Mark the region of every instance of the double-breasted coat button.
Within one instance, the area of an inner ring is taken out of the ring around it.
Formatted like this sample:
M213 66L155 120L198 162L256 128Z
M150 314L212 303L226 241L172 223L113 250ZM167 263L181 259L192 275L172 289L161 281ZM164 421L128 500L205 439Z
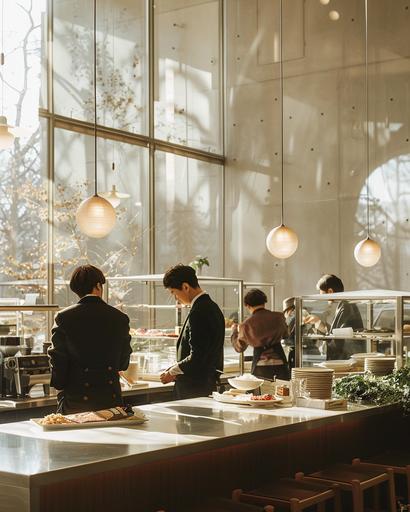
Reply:
M83 400L86 401L88 400L88 396L83 396Z
M85 387L89 387L90 385L87 381L84 385Z
M89 370L90 369L86 368L85 367L84 372L88 372Z
M108 371L112 371L112 367L110 366L108 366Z
M112 385L113 383L112 379L111 381L110 379L108 382L109 385Z
M116 398L116 394L115 393L111 396L114 398Z

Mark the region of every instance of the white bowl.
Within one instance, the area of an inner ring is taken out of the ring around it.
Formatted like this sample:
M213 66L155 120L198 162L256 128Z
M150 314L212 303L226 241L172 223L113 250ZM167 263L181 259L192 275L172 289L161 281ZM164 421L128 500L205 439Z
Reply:
M251 379L245 379L238 377L234 377L236 378L228 378L228 382L232 387L245 391L250 391L259 387L263 384L264 380L255 377Z

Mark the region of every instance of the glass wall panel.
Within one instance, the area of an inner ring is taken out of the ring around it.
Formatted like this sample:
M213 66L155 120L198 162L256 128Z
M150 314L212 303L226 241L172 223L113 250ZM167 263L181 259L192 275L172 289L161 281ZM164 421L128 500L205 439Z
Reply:
M155 134L156 138L211 152L221 153L220 104L220 68L219 13L219 4L217 0L205 2L196 0L157 0L155 11Z
M147 82L148 76L147 61L145 0L100 0L97 5L97 69L98 123L106 126L137 133L145 134L147 130ZM93 100L93 0L77 1L54 0L54 95L55 113L81 120L94 121Z
M24 301L31 292L31 303L46 300L47 252L47 122L39 120L38 114L40 91L40 81L42 61L42 33L44 26L46 2L42 0L35 2L9 0L4 10L4 42L5 64L1 68L1 103L2 115L7 116L8 125L19 127L20 137L16 138L10 148L0 150L1 179L0 184L0 242L2 249L0 259L0 303L9 299Z
M56 287L56 301L61 306L71 303L77 299L68 292L68 287L63 283L70 278L72 270L77 266L87 262L100 267L107 276L142 274L148 272L148 150L137 146L99 139L98 144L98 190L100 194L108 193L114 184L118 192L129 194L129 198L123 198L117 209L117 223L113 230L105 239L92 239L85 236L78 230L75 219L75 214L80 201L94 193L94 166L93 137L58 129L55 133L55 192L54 215L55 224L54 243L54 252ZM121 301L127 291L118 285L118 295L111 290L112 303ZM117 164L112 172L112 161Z
M155 239L156 271L161 272L167 267L180 262L186 264L194 260L195 256L200 255L208 257L211 267L203 267L203 273L210 275L222 275L222 199L222 170L221 166L168 153L156 152L155 189Z

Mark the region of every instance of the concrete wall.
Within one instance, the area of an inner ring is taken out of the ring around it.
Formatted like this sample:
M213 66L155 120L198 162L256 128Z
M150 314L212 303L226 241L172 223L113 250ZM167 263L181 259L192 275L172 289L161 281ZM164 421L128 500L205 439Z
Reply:
M226 273L252 280L275 280L277 284L277 301L288 295L314 292L316 282L323 272L336 273L344 280L346 289L386 287L392 289L410 289L410 220L410 38L408 34L410 19L410 1L369 0L369 57L370 219L372 232L383 248L381 261L373 268L365 269L356 263L353 254L354 245L364 237L366 168L364 53L364 0L333 0L325 7L317 0L284 0L283 42L284 62L284 164L285 223L297 231L300 247L290 260L277 260L266 251L265 240L267 233L280 222L280 133L278 41L279 0L226 0L226 39L227 43L226 112ZM329 12L334 9L340 13L339 21L330 21Z

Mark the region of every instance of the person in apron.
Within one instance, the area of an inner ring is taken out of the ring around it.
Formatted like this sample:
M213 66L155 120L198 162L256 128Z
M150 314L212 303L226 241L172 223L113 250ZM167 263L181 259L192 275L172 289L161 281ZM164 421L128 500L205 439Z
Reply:
M244 302L245 306L252 315L239 325L235 324L232 327L232 332L231 341L234 348L237 352L244 352L248 346L254 347L251 373L258 377L269 379L278 378L278 379L289 380L290 376L289 366L283 349L281 344L281 340L289 336L288 329L283 312L276 312L266 309L267 297L263 290L252 289L245 295Z

